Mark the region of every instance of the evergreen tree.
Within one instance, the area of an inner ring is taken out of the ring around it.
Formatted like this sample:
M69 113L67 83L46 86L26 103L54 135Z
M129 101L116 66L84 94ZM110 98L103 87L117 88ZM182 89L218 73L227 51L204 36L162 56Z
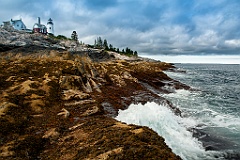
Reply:
M109 46L109 50L113 51L113 47L111 43Z
M135 55L137 58L138 54L136 50L134 53L134 57Z
M108 43L106 39L104 39L103 47L107 50L110 49L108 47Z
M97 46L99 47L103 47L103 43L101 37L98 37L97 40Z
M77 43L78 41L78 36L76 31L73 31L71 36L72 40L76 41Z
M121 52L119 49L119 48L112 47L114 46L111 44L108 45L108 43L106 39L104 39L103 41L101 37L97 37L97 39L95 39L94 43L94 47L101 48L105 49L106 50L112 51L122 54L129 56L138 56L138 55L137 51L134 51L127 47L124 50L123 48Z
M97 47L97 42L95 38L94 43L94 47Z

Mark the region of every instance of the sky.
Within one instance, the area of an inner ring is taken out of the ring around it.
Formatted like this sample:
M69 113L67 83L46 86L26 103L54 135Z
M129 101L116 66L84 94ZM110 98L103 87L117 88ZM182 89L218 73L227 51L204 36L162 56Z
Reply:
M235 55L240 56L240 0L40 0L0 0L0 22L10 20L11 18L16 19L22 18L23 21L28 28L32 28L33 24L37 22L37 17L41 17L41 23L46 24L48 19L52 18L54 23L55 35L62 35L70 37L73 30L77 31L79 40L88 44L93 44L95 39L100 36L103 39L107 39L108 43L113 45L114 47L122 49L128 47L142 55L222 55Z

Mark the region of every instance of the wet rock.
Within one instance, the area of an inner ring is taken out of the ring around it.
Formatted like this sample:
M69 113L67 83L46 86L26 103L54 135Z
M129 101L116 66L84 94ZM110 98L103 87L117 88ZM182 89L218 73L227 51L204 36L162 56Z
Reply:
M216 150L214 151L223 150L228 150L230 146L231 149L232 147L232 146L236 145L232 142L229 142L229 141L221 137L216 136L216 135L206 133L208 132L200 129L199 129L194 128L190 130L193 132L193 137L197 138L197 139L203 143L203 147L208 151L209 150Z
M103 102L102 104L101 102L101 106L102 106L104 111L106 115L110 117L114 117L117 116L118 112L114 107L115 106L111 106L113 105L107 102Z

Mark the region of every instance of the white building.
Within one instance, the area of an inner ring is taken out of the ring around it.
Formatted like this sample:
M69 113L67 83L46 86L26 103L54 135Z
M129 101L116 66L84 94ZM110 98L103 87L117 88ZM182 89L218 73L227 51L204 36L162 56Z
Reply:
M47 30L48 34L54 34L54 25L52 19L50 18L47 23Z
M3 27L9 28L7 27L12 27L17 30L26 30L27 29L25 25L22 20L23 19L18 20L14 20L10 19L12 20L3 22Z

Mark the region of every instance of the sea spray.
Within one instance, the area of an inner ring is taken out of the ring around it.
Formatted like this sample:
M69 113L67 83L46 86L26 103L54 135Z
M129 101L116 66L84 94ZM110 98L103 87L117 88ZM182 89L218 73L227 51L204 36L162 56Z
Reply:
M185 70L187 72L164 72L174 79L191 86L191 87L196 89L195 91L177 90L173 93L169 94L162 94L160 95L172 102L174 106L175 106L181 110L183 117L190 117L198 124L195 129L204 133L203 135L207 136L199 139L207 149L216 150L220 153L223 159L240 159L240 84L240 71L239 69L240 65L203 64L178 64L175 66Z
M172 91L174 93L166 94L162 93L161 96L167 99L176 107L180 109L182 113L182 117L177 116L166 106L158 105L154 103L148 103L144 105L130 105L129 109L122 111L120 110L117 119L124 122L132 124L147 126L156 131L160 136L164 137L167 144L173 151L184 159L200 160L205 159L209 160L218 159L225 160L240 159L240 84L240 65L226 65L206 64L202 65L198 64L179 64L175 66L186 70L186 72L165 72L172 78L190 86L194 90L176 90L172 88L164 88Z
M130 105L127 110L120 110L118 116L115 118L118 120L130 124L134 124L143 126L147 126L151 128L155 131L161 136L165 138L166 144L172 149L174 153L178 155L182 158L187 160L190 159L214 159L212 152L206 152L199 141L195 138L193 138L192 133L188 130L186 126L191 125L195 125L195 123L192 119L188 118L182 118L176 115L166 106L159 105L153 102L149 102L144 105L140 104L135 105L135 104Z

